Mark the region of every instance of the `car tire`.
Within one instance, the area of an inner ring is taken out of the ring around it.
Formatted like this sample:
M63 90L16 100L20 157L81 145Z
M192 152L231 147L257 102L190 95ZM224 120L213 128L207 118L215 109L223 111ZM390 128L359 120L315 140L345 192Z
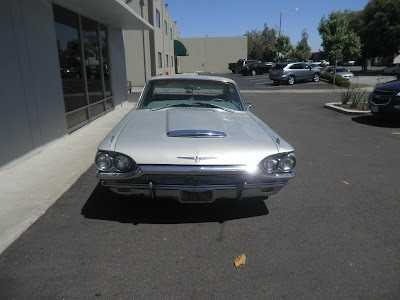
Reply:
M314 82L318 82L320 79L320 74L319 73L315 73L313 76L312 81Z
M280 83L279 81L275 80L274 81L274 85L278 86Z
M394 75L396 75L396 71L394 69L391 74Z
M293 85L295 82L295 77L291 75L288 77L287 83L290 85Z
M256 71L254 70L252 70L251 73L252 76L256 75Z

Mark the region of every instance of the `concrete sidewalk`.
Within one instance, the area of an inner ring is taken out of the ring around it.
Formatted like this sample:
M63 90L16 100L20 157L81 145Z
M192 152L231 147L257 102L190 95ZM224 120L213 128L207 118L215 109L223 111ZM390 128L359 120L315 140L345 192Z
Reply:
M134 107L135 103L126 101L122 106L67 136L51 144L35 155L0 173L0 254L15 240L59 198L64 192L68 190L79 177L83 173L93 164L98 144L123 117Z

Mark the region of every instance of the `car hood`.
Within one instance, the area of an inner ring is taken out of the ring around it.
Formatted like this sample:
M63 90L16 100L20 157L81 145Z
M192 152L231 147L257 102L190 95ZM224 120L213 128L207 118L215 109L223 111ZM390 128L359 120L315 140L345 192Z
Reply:
M280 152L286 152L293 151L293 148L256 117L248 112L227 112L219 109L177 108L169 108L155 111L143 110L133 110L104 140L99 146L99 150L108 150L126 154L135 160L139 164L207 165L256 165L266 156ZM206 131L218 133L220 137L201 137L195 133ZM190 131L193 135L185 136L178 133ZM167 136L171 132L177 132L178 136Z
M394 82L378 85L374 88L376 89L381 90L391 91L395 91L399 92L400 90L400 81L396 81Z

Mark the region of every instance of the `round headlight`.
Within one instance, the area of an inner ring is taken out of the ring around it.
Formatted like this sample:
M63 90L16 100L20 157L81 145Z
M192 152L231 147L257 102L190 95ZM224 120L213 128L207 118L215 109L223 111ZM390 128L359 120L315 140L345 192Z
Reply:
M119 155L114 158L114 167L119 171L124 172L129 170L131 166L131 162L129 158L125 156L121 155Z
M108 154L104 153L99 153L96 157L95 162L97 166L101 171L105 171L109 170L112 166L112 159Z
M262 167L265 172L271 172L275 171L278 167L279 166L279 162L277 158L272 156L271 157L267 157L263 162Z
M282 157L280 163L280 169L284 171L290 171L294 168L296 164L296 160L294 155L291 153L289 154L287 154Z

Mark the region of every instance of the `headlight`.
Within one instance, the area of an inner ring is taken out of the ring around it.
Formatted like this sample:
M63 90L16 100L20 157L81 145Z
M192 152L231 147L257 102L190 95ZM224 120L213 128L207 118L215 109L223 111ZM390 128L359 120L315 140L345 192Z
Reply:
M288 153L290 154L286 154L281 158L279 166L281 170L287 172L287 171L291 171L295 166L296 165L296 161L293 153Z
M97 166L101 171L105 171L109 170L112 166L112 159L108 154L99 152L96 156L95 161L95 162Z
M396 96L400 96L400 92L398 93L397 94Z
M296 165L296 161L295 157L293 153L282 153L284 154L279 154L270 156L264 159L261 163L261 167L262 171L268 173L272 173L278 171L288 172L292 170L295 166Z
M138 171L139 167L134 160L127 156L119 153L111 152L101 152L101 151L97 153L95 160L96 165L100 171L121 172Z
M270 157L265 158L263 162L262 163L262 167L263 171L268 172L270 172L269 173L274 171L278 168L279 164L279 160L275 157L274 156L270 156Z
M121 155L119 155L114 158L114 163L113 161L114 166L118 171L123 172L124 172L130 169L131 166L131 162L129 158L125 156Z

